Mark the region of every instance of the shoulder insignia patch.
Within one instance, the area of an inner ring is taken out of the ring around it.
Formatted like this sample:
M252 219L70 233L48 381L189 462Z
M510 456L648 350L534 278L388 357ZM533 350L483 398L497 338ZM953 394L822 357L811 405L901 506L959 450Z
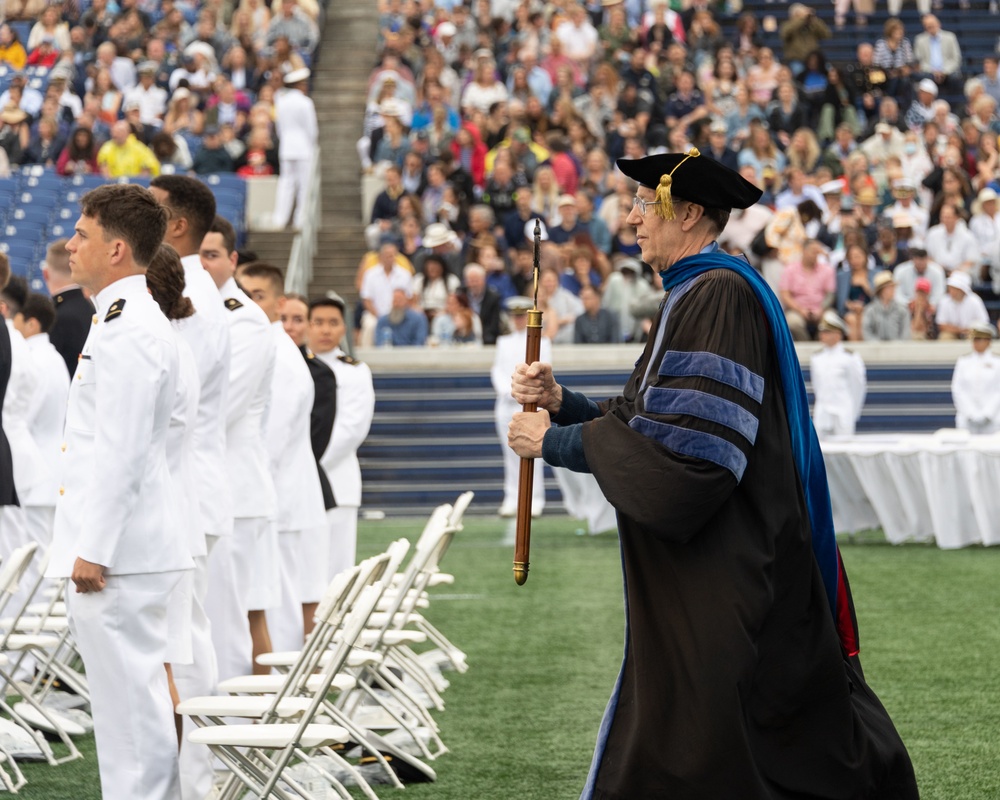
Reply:
M348 355L342 355L338 356L338 360L346 364L357 365L361 363L361 362Z
M224 303L226 308L231 311L235 311L243 306L242 302L235 298L227 298Z
M105 323L116 318L121 315L126 303L126 299L116 299L111 305L104 319Z

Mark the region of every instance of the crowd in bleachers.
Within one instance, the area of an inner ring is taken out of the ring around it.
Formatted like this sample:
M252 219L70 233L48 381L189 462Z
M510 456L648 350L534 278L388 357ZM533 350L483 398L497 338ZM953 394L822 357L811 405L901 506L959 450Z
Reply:
M1000 228L998 150L1000 86L995 50L970 64L957 37L932 13L867 26L872 3L854 2L855 28L848 28L849 2L818 10L798 3L764 6L738 14L718 0L427 0L381 0L376 63L370 75L363 138L357 143L362 170L384 182L371 211L356 287L360 295L355 334L361 344L493 343L506 324L502 303L514 295L530 294L534 218L541 218L541 278L538 296L546 333L555 342L614 342L642 340L659 298L659 278L641 263L633 229L626 222L636 187L615 168L615 160L691 149L728 165L765 191L760 204L735 214L719 242L728 251L745 253L778 293L796 339L815 338L822 312L833 307L849 323L850 339L964 338L972 324L988 321L994 291L1000 291ZM835 60L823 48L850 34L852 53Z
M68 0L64 3L8 0L0 13L0 227L0 249L9 255L14 272L28 276L40 288L37 272L46 244L69 233L78 214L77 198L85 190L111 179L144 182L159 174L188 172L212 179L213 188L221 188L220 210L242 230L246 188L241 179L279 173L274 100L285 88L284 77L311 64L318 42L321 5L309 0L206 0Z

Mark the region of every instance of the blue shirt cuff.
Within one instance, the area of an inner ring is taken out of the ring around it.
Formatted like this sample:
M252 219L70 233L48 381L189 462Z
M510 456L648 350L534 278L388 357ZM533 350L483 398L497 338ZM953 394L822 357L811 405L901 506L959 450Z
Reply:
M543 438L542 457L550 466L566 468L576 472L587 473L591 472L586 460L584 449L581 423L559 427L550 427Z
M562 387L562 401L559 411L551 420L557 424L562 425L570 425L588 421L602 415L597 404L581 393Z

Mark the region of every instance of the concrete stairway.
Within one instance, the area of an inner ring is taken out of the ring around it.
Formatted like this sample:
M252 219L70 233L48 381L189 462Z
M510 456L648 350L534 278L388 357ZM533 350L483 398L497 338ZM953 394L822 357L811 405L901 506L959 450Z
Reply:
M377 3L370 1L330 0L318 62L315 67L312 96L316 105L322 152L322 218L309 296L319 296L332 289L350 301L355 298L354 277L358 263L365 252L361 214L360 168L355 145L362 132L369 74L375 63L374 50L377 33Z

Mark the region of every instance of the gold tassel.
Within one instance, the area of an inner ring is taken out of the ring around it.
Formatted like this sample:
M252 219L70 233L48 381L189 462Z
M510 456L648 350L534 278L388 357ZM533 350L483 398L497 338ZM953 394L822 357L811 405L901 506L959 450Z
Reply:
M662 175L655 192L655 198L657 203L656 214L665 220L670 221L675 220L675 213L671 193L673 173L690 158L701 156L697 148L691 147L683 160L675 166L669 174Z

